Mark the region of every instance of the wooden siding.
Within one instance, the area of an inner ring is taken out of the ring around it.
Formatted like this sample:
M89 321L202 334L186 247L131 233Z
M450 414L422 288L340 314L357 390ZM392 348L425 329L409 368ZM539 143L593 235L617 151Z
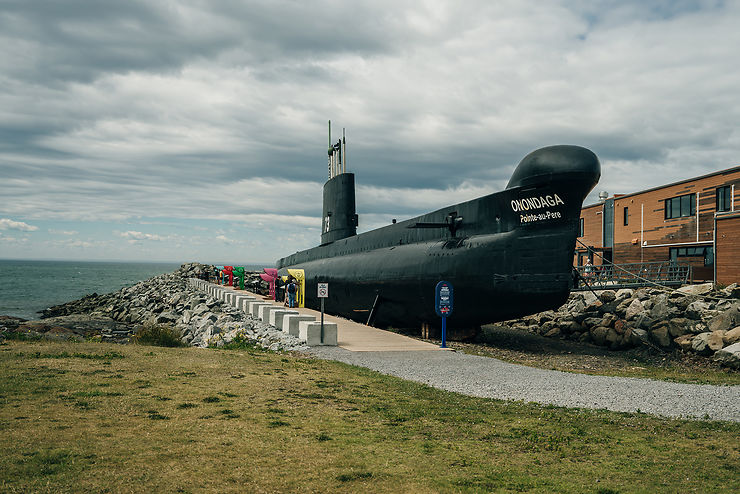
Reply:
M717 215L717 228L716 251L717 276L716 283L724 285L728 285L734 283L740 283L740 239L740 213L733 214Z
M646 261L664 261L670 259L670 247L712 247L714 238L714 216L716 212L716 188L734 185L734 211L740 211L740 166L714 174L641 192L614 197L614 244L612 256L614 263L626 263ZM601 216L602 204L583 207L581 216L584 220L585 235L581 240L588 245L598 248L602 247ZM696 209L698 213L689 217L665 219L665 199L697 193ZM679 258L683 262L689 262L703 277L712 270L705 269L703 256ZM624 207L628 208L628 225L624 225ZM583 247L577 244L577 250Z

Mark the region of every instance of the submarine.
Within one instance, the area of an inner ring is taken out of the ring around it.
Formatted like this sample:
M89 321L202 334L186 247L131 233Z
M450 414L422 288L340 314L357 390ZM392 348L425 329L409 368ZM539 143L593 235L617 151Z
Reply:
M322 232L319 245L279 259L275 264L280 276L291 275L299 280L302 300L306 307L319 309L318 283L329 283L329 292L325 304L325 312L375 326L402 329L441 327L441 319L435 312L435 286L441 279L453 285L455 306L447 321L448 334L468 331L481 325L515 318L559 307L567 300L573 280L572 268L575 245L580 229L580 212L584 200L600 179L601 167L597 156L589 149L572 145L555 145L535 150L525 156L517 166L504 190L456 204L357 235L358 217L355 210L355 175L346 171L346 141L343 137L333 146L330 139L327 182L323 186Z

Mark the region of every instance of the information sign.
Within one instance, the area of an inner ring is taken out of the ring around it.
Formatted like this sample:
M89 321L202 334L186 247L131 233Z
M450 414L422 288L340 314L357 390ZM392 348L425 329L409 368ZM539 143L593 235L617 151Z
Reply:
M328 288L329 283L318 283L318 298L328 298L328 292L329 286Z
M449 282L441 281L436 285L435 296L435 309L437 314L441 317L447 317L452 314L453 306L453 287Z
M441 348L446 348L446 319L452 314L453 306L453 287L449 282L441 281L436 285L435 292L435 311L442 319L442 335Z

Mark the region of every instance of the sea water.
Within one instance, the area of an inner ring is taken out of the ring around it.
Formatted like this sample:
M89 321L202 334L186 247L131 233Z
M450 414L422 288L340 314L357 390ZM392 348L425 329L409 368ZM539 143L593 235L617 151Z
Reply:
M93 293L102 294L112 292L150 278L157 275L174 271L181 265L176 263L95 262L65 261L38 261L0 260L0 315L8 315L30 319L39 319L38 312L49 307L78 299Z

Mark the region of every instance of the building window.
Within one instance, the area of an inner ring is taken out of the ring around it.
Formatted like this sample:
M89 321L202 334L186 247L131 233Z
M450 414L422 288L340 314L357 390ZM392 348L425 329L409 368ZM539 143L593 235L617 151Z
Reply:
M696 212L696 198L695 194L688 194L686 195L680 196L665 200L665 219L669 219L683 217L688 217L693 216Z
M713 247L703 247L673 247L669 249L670 260L675 261L679 258L684 257L703 257L704 266L712 266L714 262Z
M579 237L583 237L584 235L584 218L580 218Z
M623 216L623 224L624 226L628 226L629 222L628 224L629 218L628 207L624 207Z
M730 211L731 207L732 199L731 192L732 186L725 186L716 189L716 211L720 212L725 211Z

